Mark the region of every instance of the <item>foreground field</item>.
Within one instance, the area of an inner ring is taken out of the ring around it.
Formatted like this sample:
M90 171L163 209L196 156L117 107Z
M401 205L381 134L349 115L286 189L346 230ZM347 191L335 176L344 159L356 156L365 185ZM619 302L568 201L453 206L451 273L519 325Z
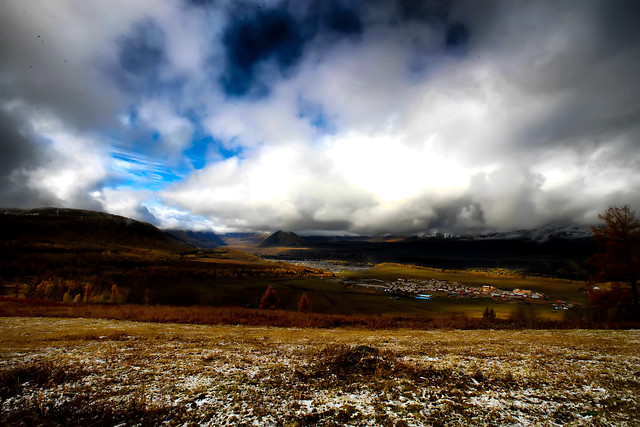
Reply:
M161 324L89 319L27 318L0 318L0 425L112 425L117 423L151 425L166 423L172 425L322 425L569 424L574 425L635 424L640 410L640 331L371 331L340 329L326 330Z

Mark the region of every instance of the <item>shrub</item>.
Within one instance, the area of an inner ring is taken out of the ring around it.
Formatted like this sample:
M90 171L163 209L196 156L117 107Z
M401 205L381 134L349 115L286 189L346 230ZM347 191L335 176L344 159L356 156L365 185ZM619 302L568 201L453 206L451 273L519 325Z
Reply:
M382 363L387 362L381 356L380 351L375 348L363 345L358 346L342 345L329 345L320 352L312 365L312 371L311 376L324 376L337 375L341 376L357 374L363 374L370 375L376 373Z

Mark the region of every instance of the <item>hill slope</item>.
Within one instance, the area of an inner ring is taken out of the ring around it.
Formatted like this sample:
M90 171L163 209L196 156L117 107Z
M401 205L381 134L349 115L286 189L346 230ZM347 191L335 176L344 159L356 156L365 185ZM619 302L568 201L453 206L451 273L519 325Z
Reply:
M0 211L0 241L4 247L75 249L86 249L105 250L127 248L161 249L172 251L183 251L187 246L171 240L160 230L151 224L111 214L86 210L51 208L39 208L29 210L7 209Z
M182 230L170 229L172 230L163 230L171 239L177 239L179 243L181 242L185 242L197 248L212 249L228 245L223 239L213 232Z

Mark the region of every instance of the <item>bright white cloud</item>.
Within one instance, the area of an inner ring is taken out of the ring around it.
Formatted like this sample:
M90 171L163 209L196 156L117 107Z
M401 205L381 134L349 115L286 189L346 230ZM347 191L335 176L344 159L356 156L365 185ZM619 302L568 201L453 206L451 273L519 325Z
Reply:
M446 192L451 196L464 191L468 183L468 172L446 157L439 146L426 140L421 147L409 146L403 143L402 134L347 135L331 138L328 144L327 155L334 167L341 172L347 182L375 195L380 202L401 201L415 196L424 191L429 191L435 194Z
M108 212L126 217L145 220L150 218L144 218L145 211L141 209L153 198L153 194L149 191L134 190L126 188L106 188L101 191L95 191L90 195L98 200Z
M28 173L27 184L30 188L49 195L53 199L72 206L87 206L88 196L91 190L96 188L107 176L108 170L104 148L100 141L90 135L78 135L66 128L60 123L54 119L34 119L32 125L35 132L45 141L44 162L38 167Z

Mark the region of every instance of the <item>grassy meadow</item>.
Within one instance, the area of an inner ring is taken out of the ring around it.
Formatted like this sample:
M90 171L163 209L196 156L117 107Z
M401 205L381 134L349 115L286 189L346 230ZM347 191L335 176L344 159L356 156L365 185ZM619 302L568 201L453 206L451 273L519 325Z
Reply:
M381 425L634 425L640 412L640 335L639 331L553 330L398 330L322 329L166 324L90 319L0 317L0 425L286 425L290 426Z

